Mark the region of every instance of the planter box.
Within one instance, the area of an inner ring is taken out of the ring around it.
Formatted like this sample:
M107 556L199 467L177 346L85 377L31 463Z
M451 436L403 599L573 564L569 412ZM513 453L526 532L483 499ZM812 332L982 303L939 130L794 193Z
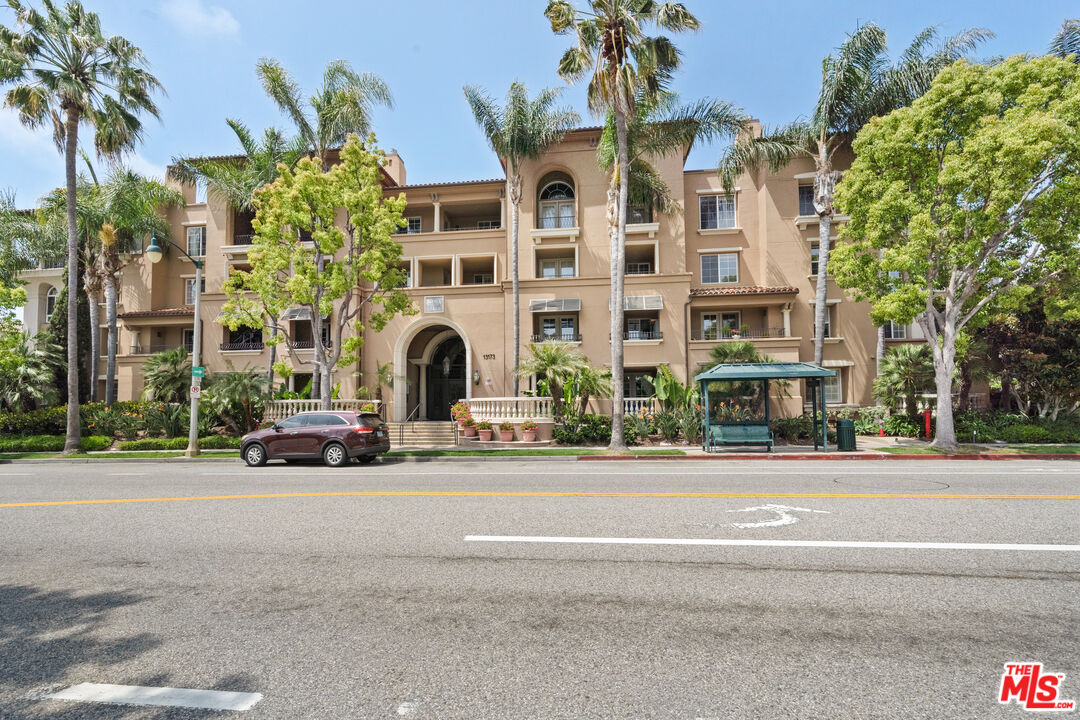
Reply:
M493 430L489 429L479 430L479 437L480 441L485 442L491 441Z
M535 442L537 437L536 431L522 431L522 442Z
M475 437L477 434L477 430L475 426L464 426L464 437Z
M514 432L511 428L511 430L499 430L499 438L501 442L514 442Z

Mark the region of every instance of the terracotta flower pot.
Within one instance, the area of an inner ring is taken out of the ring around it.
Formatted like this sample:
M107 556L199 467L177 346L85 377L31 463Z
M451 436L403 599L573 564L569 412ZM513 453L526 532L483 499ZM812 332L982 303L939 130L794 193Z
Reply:
M511 430L499 430L500 442L514 442L514 432L511 428Z
M477 430L475 426L464 426L464 437L475 437L477 434Z
M492 439L493 430L489 429L485 429L483 430L479 430L479 437L480 441L486 442Z
M522 438L524 442L535 442L537 434L536 431L522 431Z

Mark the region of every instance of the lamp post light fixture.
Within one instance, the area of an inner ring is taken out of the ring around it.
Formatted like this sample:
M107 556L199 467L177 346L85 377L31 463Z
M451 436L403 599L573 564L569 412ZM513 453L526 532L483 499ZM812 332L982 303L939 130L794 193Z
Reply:
M202 281L203 261L193 257L182 247L166 239L165 242L183 253L193 264L196 270L194 290L194 311L192 357L193 372L192 381L193 388L197 384L201 389L201 376L194 376L194 368L199 368L201 340L200 305ZM198 392L190 392L190 403L189 442L185 454L188 458L200 455L198 439L198 419L199 397ZM164 255L167 249L161 245L156 234L152 234L149 246L146 250L146 254L152 263L158 263Z

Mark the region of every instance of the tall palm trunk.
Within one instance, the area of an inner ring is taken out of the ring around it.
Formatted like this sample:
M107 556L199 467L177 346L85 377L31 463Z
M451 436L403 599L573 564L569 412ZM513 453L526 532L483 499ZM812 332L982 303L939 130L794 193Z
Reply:
M99 361L99 308L95 290L91 287L84 287L87 293L89 322L91 330L90 337L90 355L89 362L90 368L89 375L90 379L89 400L92 404L97 402L97 381ZM87 276L91 271L87 269Z
M117 299L118 294L115 274L108 270L104 279L104 290L106 305L107 349L105 401L107 405L111 405L117 400L115 387L116 363L118 346Z
M77 334L78 321L77 308L79 281L76 178L76 160L78 137L79 110L70 106L66 108L65 149L66 195L66 209L68 228L68 257L67 280L68 300L67 317L67 400L65 453L81 452L79 400L79 366Z
M516 168L511 168L513 174L510 180L510 199L512 207L511 238L512 296L513 328L513 396L517 397L519 393L520 341L519 255L519 230L521 187L522 179Z
M831 244L830 239L833 210L833 197L838 175L832 169L826 146L822 141L819 145L818 155L815 159L816 167L814 205L819 217L819 238L818 271L814 315L815 315L815 333L814 364L822 366L825 335L825 323L828 312L828 263Z
M623 343L624 305L625 236L627 213L629 170L629 155L626 117L627 111L621 99L616 104L615 112L618 153L618 175L619 179L617 229L611 265L612 299L611 330L613 394L612 407L612 432L609 450L625 450L624 419L624 347Z
M875 357L876 363L876 375L880 375L881 371L881 366L885 352L885 347L884 326L877 326L877 336Z

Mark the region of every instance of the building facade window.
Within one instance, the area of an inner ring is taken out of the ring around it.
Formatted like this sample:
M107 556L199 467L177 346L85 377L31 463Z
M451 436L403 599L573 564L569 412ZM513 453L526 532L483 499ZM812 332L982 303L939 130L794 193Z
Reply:
M541 324L541 340L554 340L573 341L577 339L577 333L576 329L577 319L573 316L551 316L540 318Z
M626 324L627 328L626 337L627 340L642 340L653 339L657 337L657 331L658 323L656 319L652 318L626 318Z
M837 367L835 376L823 378L825 393L825 399L827 403L838 404L843 403L842 383L841 376L843 370Z
M398 234L418 234L422 232L422 224L421 217L417 216L405 218L408 223L406 227L399 227L397 231Z
M907 325L898 324L892 321L888 321L883 327L884 335L885 339L907 339L908 336Z
M627 210L627 224L644 224L653 222L653 213L651 207L643 206L630 206Z
M706 230L732 228L736 227L736 212L735 195L703 195L699 197L699 207L700 229Z
M812 185L800 185L798 188L798 200L799 210L798 214L801 216L813 216L817 214L814 204L814 189Z
M740 311L730 311L728 312L708 313L702 314L702 339L713 340L731 337L733 332L740 328Z
M203 257L206 253L206 230L205 226L191 226L186 229L187 253L193 257Z
M701 283L706 284L738 283L738 253L733 253L701 255Z
M57 299L60 291L55 287L50 287L46 295L46 304L45 321L49 322L55 310Z
M654 376L644 371L627 371L624 375L624 397L629 398L644 398L651 397L654 393Z
M185 294L184 305L195 305L195 278L190 278L185 280ZM205 293L205 277L201 280L199 292L201 293Z
M540 270L539 277L544 278L562 278L575 277L575 262L573 257L568 257L564 258L545 258L540 260Z
M226 329L226 342L222 349L225 350L240 350L261 349L263 345L262 332L261 328L240 327L234 330L230 329Z
M194 329L182 329L182 345L188 353L192 353L194 344Z
M818 263L819 259L819 247L815 246L810 249L811 256L810 271L810 275L817 277L819 271L819 267Z
M539 195L539 228L544 229L575 227L575 200L574 189L569 183L562 180L549 183L543 187Z
M208 187L206 181L200 178L195 181L195 204L206 204L208 197Z
M825 313L825 321L824 336L827 338L833 337L831 333L831 324L832 306L826 306ZM816 336L816 311L812 305L811 309L813 313L814 321L814 330Z

